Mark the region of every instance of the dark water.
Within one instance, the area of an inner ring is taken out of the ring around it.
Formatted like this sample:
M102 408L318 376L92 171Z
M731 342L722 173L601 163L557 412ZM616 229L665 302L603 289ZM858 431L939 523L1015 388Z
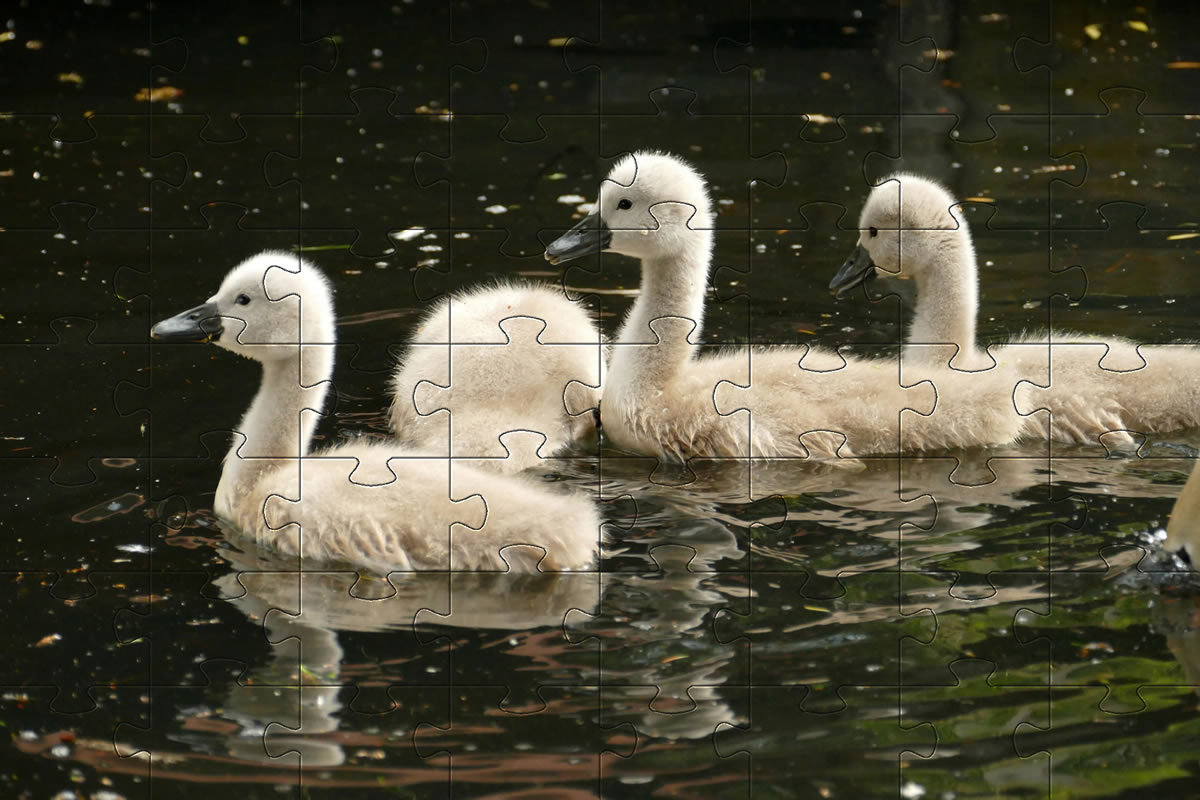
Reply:
M257 379L256 367L211 348L149 346L148 325L209 295L228 267L261 248L302 248L334 278L341 319L337 406L318 430L323 441L383 433L389 359L431 297L459 286L513 274L558 280L539 255L622 151L660 147L689 157L708 175L722 210L706 340L852 344L867 352L901 337L904 310L898 297L832 299L823 288L856 240L855 219L869 184L898 169L931 173L967 199L982 272L981 335L988 341L1047 326L1159 341L1200 338L1194 284L1198 102L1194 14L1165 3L1145 6L987 3L827 4L682 5L400 2L390 6L206 4L188 11L119 4L26 4L8 10L0 50L0 227L6 262L0 324L3 382L3 605L10 643L0 672L5 797L403 796L986 797L1193 797L1200 793L1198 582L1161 557L1144 560L1197 453L1197 431L1160 436L1131 457L1080 446L1050 462L1038 446L959 454L952 458L870 459L859 469L789 463L668 468L605 449L547 466L544 477L591 493L596 459L612 544L598 574L553 576L297 574L221 531L209 510L228 436ZM636 287L637 264L611 256L566 271L612 334Z

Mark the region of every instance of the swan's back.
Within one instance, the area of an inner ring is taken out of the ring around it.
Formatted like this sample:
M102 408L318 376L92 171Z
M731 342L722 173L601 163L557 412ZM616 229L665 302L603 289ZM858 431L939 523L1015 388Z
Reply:
M384 442L357 442L329 449L297 461L281 459L279 467L265 472L232 503L231 518L240 531L267 546L308 559L349 562L379 572L429 569L456 570L508 570L500 551L511 544L532 545L547 551L539 567L544 571L582 570L593 564L599 545L600 521L593 503L586 497L562 493L515 476L503 475L445 459L423 458ZM518 554L520 571L535 571L539 565Z
M532 430L547 437L541 454L549 456L595 431L591 409L599 403L603 369L601 338L585 307L566 298L560 289L547 286L504 284L469 291L440 301L421 322L393 376L391 424L399 439L420 454L495 459L498 468L509 471L526 468L528 459L507 458L499 435L512 430Z

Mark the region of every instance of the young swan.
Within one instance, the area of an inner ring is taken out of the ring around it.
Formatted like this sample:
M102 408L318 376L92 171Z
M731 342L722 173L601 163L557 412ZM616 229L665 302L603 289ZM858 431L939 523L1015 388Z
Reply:
M158 341L207 341L263 364L263 382L237 430L239 437L225 458L213 510L233 523L240 533L283 552L313 559L347 561L377 572L426 569L506 570L500 549L513 544L535 545L545 551L542 570L583 570L592 564L598 547L599 519L593 504L581 497L556 493L524 480L438 459L417 457L387 442L353 442L309 454L317 412L323 407L332 373L335 317L330 286L319 270L293 254L267 251L245 261L228 273L217 292L205 303L154 325L150 335ZM525 548L511 548L517 568L538 569Z
M477 288L451 296L435 305L420 322L392 379L391 424L397 437L417 454L482 459L477 463L506 473L537 466L540 456L556 456L573 442L595 434L593 409L599 405L604 360L600 334L584 306L568 300L560 288L512 284ZM541 448L507 452L499 437L512 430L530 430L546 436ZM444 407L450 414L434 412Z
M698 358L692 340L701 330L713 241L711 205L703 178L682 160L665 154L636 153L620 161L601 185L596 210L547 248L546 259L555 264L605 250L641 259L641 290L613 345L602 403L602 423L607 436L617 447L680 462L692 457L842 456L1011 442L1020 423L989 416L978 391L961 405L957 424L926 425L913 413L901 441L899 421L902 408L933 407L935 394L927 383L923 390L901 388L895 360L843 360L838 354L805 348L734 349ZM960 374L944 369L948 384L962 383ZM734 412L745 402L749 406L751 420ZM733 384L752 386L743 400ZM969 385L959 392L968 398Z
M959 348L950 365L958 370L985 370L983 378L997 384L1001 375L991 376L993 359L1010 374L1042 372L1051 385L1046 390L1018 380L1000 388L1013 394L1017 409L1022 415L1044 406L1051 414L1049 429L1030 418L1021 433L1026 438L1052 438L1059 441L1095 443L1102 433L1110 446L1135 442L1125 429L1148 433L1169 431L1200 424L1200 347L1179 345L1147 346L1114 336L1099 340L1086 334L1056 333L1052 350L1046 333L1021 334L1005 346L991 348L991 357L976 344L977 270L975 253L966 220L953 213L954 197L938 184L920 176L900 174L873 189L860 216L858 245L829 284L839 294L875 277L907 275L916 282L917 298L913 324L907 338L906 361L929 368L945 364L950 348L927 346L938 342ZM1109 368L1100 367L1101 357Z

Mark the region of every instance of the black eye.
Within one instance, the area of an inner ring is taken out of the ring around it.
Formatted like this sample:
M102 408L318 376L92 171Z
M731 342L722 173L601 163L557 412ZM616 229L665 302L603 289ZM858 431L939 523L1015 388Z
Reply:
M878 234L878 230L874 227L870 227L869 229L869 233L870 237L875 238Z
M622 210L626 210L632 208L632 203L628 198L624 198L618 201L617 208Z
M247 305L251 302L251 298L245 294L240 294L236 299L236 303L240 305Z

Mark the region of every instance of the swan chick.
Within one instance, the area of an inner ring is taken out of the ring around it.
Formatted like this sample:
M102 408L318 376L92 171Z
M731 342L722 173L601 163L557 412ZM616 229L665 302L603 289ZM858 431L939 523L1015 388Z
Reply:
M929 178L901 173L874 188L868 197L859 220L860 235L854 251L829 284L839 295L873 278L910 277L917 286L914 320L906 338L904 360L915 367L914 373L949 362L955 370L974 370L997 390L1012 395L1015 412L1026 419L1021 435L1023 439L1095 444L1102 435L1106 446L1134 446L1133 430L1151 434L1200 425L1200 348L1193 345L1142 345L1118 336L1095 336L1055 330L1053 341L1047 332L1024 333L985 351L977 345L978 265L969 229L950 192ZM1048 423L1031 415L1042 407L1050 412ZM993 364L1007 374L993 374Z
M263 377L254 399L236 429L235 441L224 460L214 503L214 513L232 523L237 532L284 553L310 559L347 562L374 572L429 569L506 571L510 564L502 551L511 545L531 545L545 554L538 564L525 557L512 559L520 570L566 571L590 569L598 551L600 523L594 504L585 497L557 492L533 482L441 458L422 457L387 441L355 441L310 453L318 413L324 406L333 370L336 320L331 285L316 267L292 253L265 252L244 261L228 273L217 292L204 303L154 325L150 336L159 342L204 341L261 363Z
M667 154L638 152L619 160L601 185L595 210L549 246L544 256L554 265L599 252L617 253L641 259L641 289L614 342L603 397L602 424L607 437L620 448L681 462L693 457L833 457L1010 442L1020 427L1011 420L994 421L979 401L982 395L947 368L941 376L964 397L959 424L939 426L906 423L902 438L899 421L903 409L932 409L936 396L932 385L901 386L895 360L843 359L839 354L808 347L736 348L699 356L696 341L702 330L706 290L713 249L713 210L704 178L683 160Z
M595 436L594 409L599 405L605 359L600 333L582 303L569 300L560 288L527 284L501 284L474 288L441 300L421 319L392 377L391 426L398 439L418 454L477 459L479 464L509 473L537 466L541 456L551 457L560 454L574 442ZM519 429L543 434L546 442L539 448L514 452L507 456L499 436Z

